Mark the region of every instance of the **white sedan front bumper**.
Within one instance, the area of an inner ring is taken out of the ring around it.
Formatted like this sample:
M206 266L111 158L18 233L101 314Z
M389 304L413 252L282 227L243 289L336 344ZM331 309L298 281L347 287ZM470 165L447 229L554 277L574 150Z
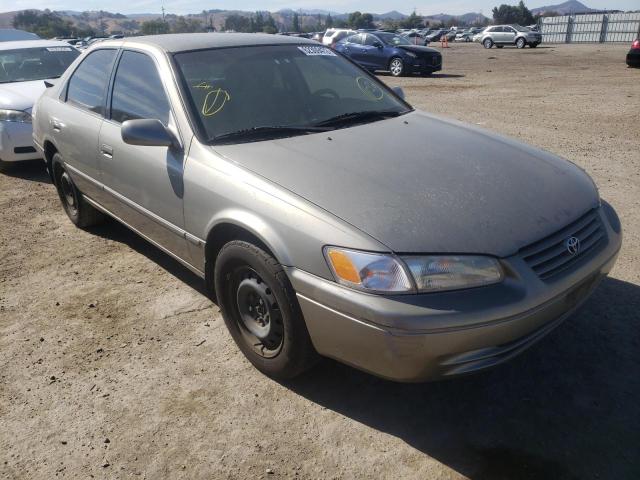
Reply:
M27 123L0 121L0 161L7 162L21 161L39 159L41 155L36 148L32 138L33 129L31 123Z

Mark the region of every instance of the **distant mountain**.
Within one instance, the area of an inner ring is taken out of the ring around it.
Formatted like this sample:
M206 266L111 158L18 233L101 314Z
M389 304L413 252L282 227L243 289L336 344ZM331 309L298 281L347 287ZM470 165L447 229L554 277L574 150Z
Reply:
M374 17L377 17L382 20L394 20L396 21L405 19L408 16L404 14L395 10L389 12L377 15L374 15Z
M569 0L561 4L545 6L531 9L531 13L534 15L539 14L543 14L546 12L556 12L562 15L580 13L586 13L598 11L598 10L590 8L585 5L577 0Z
M454 20L464 24L468 24L481 23L489 19L481 13L470 12L461 15L439 14L433 15L429 15L425 17L428 20L436 21L441 22L449 22L450 20Z

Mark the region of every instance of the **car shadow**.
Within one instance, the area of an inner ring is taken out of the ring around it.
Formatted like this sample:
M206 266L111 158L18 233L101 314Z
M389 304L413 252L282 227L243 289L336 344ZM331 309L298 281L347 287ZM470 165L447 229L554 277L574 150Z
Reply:
M50 178L46 170L44 162L41 160L33 160L29 161L23 161L7 164L0 174L10 177L31 181L43 183L52 183Z
M473 480L637 478L640 471L640 411L637 407L640 390L640 286L607 277L583 307L556 330L519 357L484 373L437 382L418 384L401 384L383 380L328 359L297 379L281 383L295 393L315 403L376 430L395 436L414 448ZM203 280L182 265L116 221L110 219L105 224L91 229L92 233L127 245L203 295L207 295Z
M638 404L640 387L640 286L613 279L606 279L585 306L554 332L516 359L484 373L445 381L420 384L400 384L382 380L332 361L325 361L303 377L283 384L300 395L324 407L375 429L398 437L416 449L472 479L548 479L637 478L640 473L640 410Z
M423 78L427 79L434 78L462 78L467 75L461 74L434 73L430 75L411 74L399 78ZM376 72L377 76L385 77L396 78L388 72Z
M183 282L202 295L210 297L206 291L204 280L176 260L153 245L121 223L108 217L102 224L89 228L88 231L93 234L109 240L124 244L141 255L143 255L179 280Z

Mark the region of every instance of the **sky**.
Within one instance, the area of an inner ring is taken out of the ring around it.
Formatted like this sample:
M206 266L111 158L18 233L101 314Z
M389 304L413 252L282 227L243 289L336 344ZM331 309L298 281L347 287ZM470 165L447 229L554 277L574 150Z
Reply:
M209 3L198 0L164 0L164 7L168 13L183 14L200 12L204 9L214 9L263 10L276 11L284 8L301 9L320 9L341 12L348 12L357 10L374 13L384 13L394 9L407 14L415 9L420 15L426 15L442 13L457 14L480 11L489 17L493 7L502 3L517 4L517 0L384 0L226 0ZM107 3L102 0L0 0L0 12L32 8L58 10L104 10L126 14L135 13L159 13L163 4L162 0L111 0ZM581 0L584 4L592 8L603 9L635 10L640 8L640 0ZM526 5L531 8L561 3L565 0L525 0Z

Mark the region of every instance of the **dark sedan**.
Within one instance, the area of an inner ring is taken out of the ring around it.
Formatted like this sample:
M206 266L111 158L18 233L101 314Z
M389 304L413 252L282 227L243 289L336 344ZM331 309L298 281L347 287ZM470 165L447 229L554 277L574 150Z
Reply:
M388 71L394 76L400 76L412 73L419 73L427 75L442 69L442 56L438 51L424 46L413 45L406 37L386 32L376 32L372 33L361 33L348 37L336 45L336 50L350 58L366 69L372 72L380 70Z
M636 39L633 43L631 48L628 53L626 58L626 62L629 67L640 67L640 39Z

